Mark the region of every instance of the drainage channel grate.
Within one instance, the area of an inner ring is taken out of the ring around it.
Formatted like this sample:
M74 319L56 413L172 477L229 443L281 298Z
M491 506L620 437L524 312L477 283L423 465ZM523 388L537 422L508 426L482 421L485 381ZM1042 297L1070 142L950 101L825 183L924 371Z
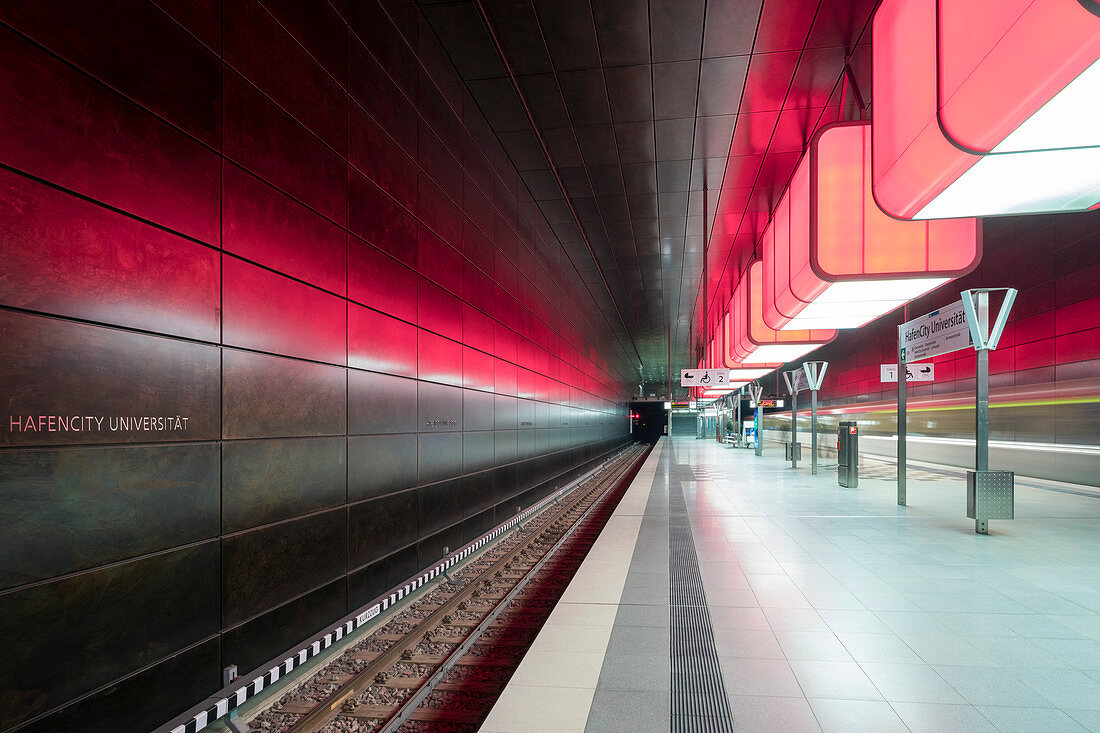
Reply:
M677 485L670 485L669 502L672 690L670 730L674 733L732 733L734 729L730 707L724 686L704 589L682 489Z

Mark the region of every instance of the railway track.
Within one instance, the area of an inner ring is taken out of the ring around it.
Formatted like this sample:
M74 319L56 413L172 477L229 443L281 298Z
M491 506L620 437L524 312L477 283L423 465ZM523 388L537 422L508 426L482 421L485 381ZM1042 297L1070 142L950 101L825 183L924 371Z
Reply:
M649 449L635 445L621 452L590 478L462 567L445 577L378 628L250 722L249 728L269 733L391 733L476 731L587 553Z

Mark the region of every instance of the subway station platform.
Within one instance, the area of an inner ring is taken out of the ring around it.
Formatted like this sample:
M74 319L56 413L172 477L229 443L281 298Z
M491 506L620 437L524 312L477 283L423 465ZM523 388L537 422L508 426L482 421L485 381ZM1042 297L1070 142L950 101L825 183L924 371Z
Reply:
M826 458L817 477L806 462L793 471L772 444L761 457L708 440L666 437L659 442L481 729L487 733L526 732L771 731L1100 731L1100 499L1087 490L1017 479L1015 521L991 522L989 536L977 535L965 514L965 480L961 474L909 467L908 507L897 507L893 465L865 460L858 489L840 488Z

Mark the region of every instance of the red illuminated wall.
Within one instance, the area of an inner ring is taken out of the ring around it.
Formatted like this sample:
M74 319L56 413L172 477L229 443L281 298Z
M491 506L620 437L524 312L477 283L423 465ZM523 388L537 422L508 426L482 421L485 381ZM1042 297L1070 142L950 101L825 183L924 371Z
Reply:
M599 351L611 338L568 262L413 3L228 0L85 3L43 1L5 4L0 12L0 385L5 409L0 419L0 646L0 730L144 730L163 722L220 687L223 666L250 670L481 533L627 437L623 390Z
M1000 344L990 357L991 387L995 393L1013 390L1055 397L1055 391L1071 390L1075 395L1096 398L1100 383L1100 211L1073 214L984 219L984 252L981 264L973 273L953 282L908 306L911 319L957 300L962 289L981 287L1014 287L1020 290ZM900 309L856 331L842 331L836 342L814 353L813 358L831 362L821 394L825 403L835 405L896 399L896 385L880 383L879 364L896 363L897 326L904 320ZM1054 442L1097 443L1095 417L1090 425L1081 422L1082 409L1096 410L1088 405L1074 405L1058 410L1047 410L1039 419L1008 427L1014 432L999 437ZM936 372L933 384L910 384L910 396L974 394L975 356L971 349L934 358Z

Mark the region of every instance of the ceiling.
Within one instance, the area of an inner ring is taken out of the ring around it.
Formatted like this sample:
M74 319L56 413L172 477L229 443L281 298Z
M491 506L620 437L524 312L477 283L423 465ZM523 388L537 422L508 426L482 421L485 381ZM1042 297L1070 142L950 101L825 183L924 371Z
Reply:
M622 360L641 361L642 379L653 386L695 364L705 322L712 330L752 255L754 245L815 127L839 118L846 52L865 99L870 92L869 21L876 0L418 0L434 31L609 322L633 348L620 351ZM850 91L843 93L849 119L859 115ZM619 373L633 377L640 366L634 362L617 365Z

